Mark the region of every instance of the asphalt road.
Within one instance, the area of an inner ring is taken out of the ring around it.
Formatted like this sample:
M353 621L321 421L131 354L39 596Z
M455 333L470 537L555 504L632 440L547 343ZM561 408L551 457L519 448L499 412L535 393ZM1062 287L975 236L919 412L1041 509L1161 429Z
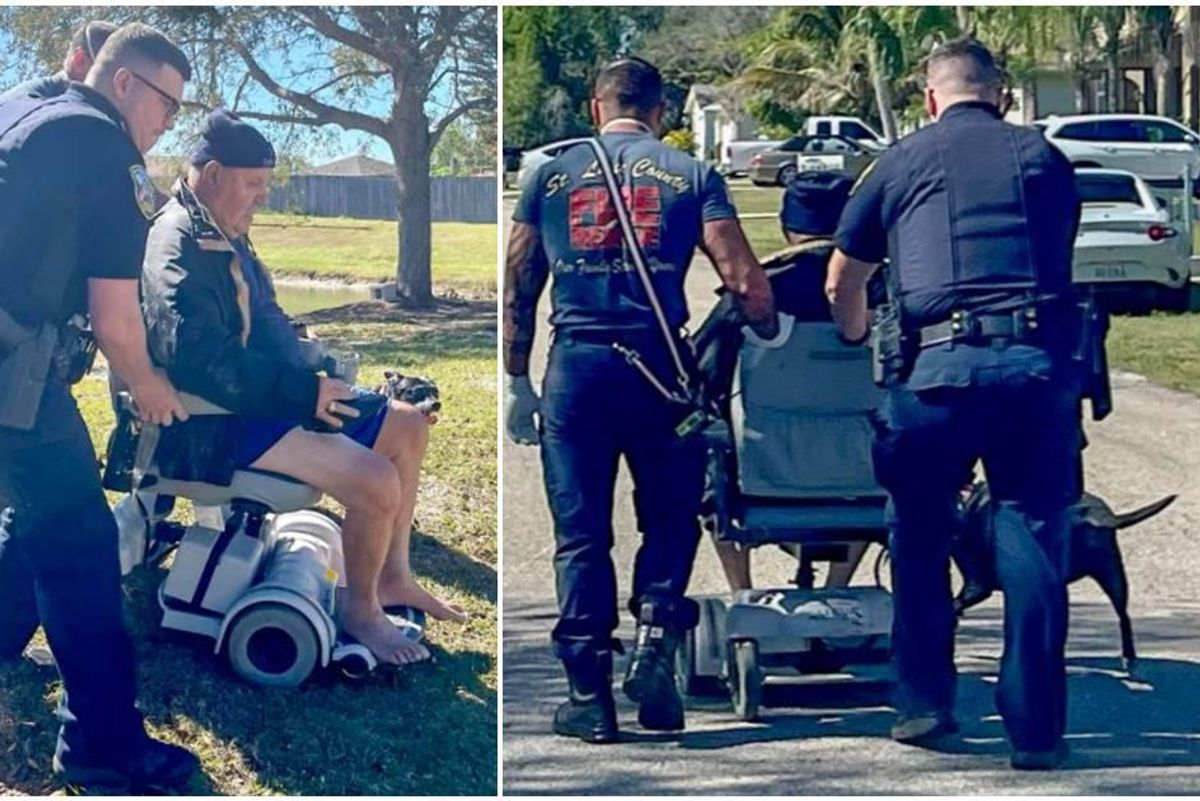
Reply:
M1133 375L1115 376L1115 412L1104 423L1088 426L1087 487L1121 512L1173 492L1182 497L1161 515L1120 535L1132 594L1130 610L1141 659L1133 678L1120 672L1116 618L1096 586L1086 581L1072 585L1071 637L1068 647L1071 757L1063 770L1050 774L1020 774L1008 768L1008 746L992 699L1000 642L1001 602L998 595L965 620L958 637L960 735L939 752L894 744L886 736L893 717L884 685L813 686L771 696L760 722L742 723L720 698L691 705L686 733L672 737L639 730L634 707L618 693L618 710L626 739L610 746L590 746L554 736L549 729L553 708L565 695L565 679L548 646L555 615L551 527L536 448L503 445L503 664L504 790L510 794L927 794L1200 793L1200 561L1194 537L1200 517L1200 493L1192 492L1200 476L1200 398L1159 387ZM617 486L615 558L624 598L637 542L627 473ZM688 287L695 323L711 305L717 278L701 258L693 266ZM724 582L711 547L703 542L689 591L695 594L723 592ZM791 571L787 556L773 549L757 551L756 584L783 583ZM539 378L545 362L546 331L540 328L533 372ZM633 622L624 614L619 636L630 642Z

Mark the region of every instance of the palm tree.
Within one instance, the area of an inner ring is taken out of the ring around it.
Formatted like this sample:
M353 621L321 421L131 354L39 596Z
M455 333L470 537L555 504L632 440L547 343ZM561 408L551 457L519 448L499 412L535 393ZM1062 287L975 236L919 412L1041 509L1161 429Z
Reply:
M826 6L782 9L751 68L742 76L743 83L795 101L818 112L852 111L879 122L885 137L897 138L895 95L898 84L909 79L913 69L923 55L934 31L946 34L954 31L953 12L947 7L915 7Z
M1095 15L1103 35L1103 42L1101 48L1103 54L1109 88L1107 110L1111 113L1120 112L1122 103L1123 83L1119 62L1119 58L1122 46L1121 34L1129 15L1129 7L1119 6L1095 6Z
M1175 8L1167 6L1133 6L1131 10L1131 15L1138 25L1139 32L1149 44L1152 61L1152 72L1155 91L1155 109L1157 114L1165 116L1167 112L1167 90L1170 67L1170 45L1176 30Z

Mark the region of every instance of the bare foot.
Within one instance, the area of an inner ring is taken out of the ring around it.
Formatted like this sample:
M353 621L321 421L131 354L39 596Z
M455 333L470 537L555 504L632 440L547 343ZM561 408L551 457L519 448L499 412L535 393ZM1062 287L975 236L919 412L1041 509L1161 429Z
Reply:
M469 614L458 606L431 594L415 581L388 583L381 578L378 593L382 604L386 607L397 605L409 606L422 610L435 619L447 621L464 622L469 618Z
M428 659L431 655L425 646L410 639L385 616L381 610L363 617L351 613L347 610L341 617L341 625L344 631L370 650L381 663L400 665L415 663Z

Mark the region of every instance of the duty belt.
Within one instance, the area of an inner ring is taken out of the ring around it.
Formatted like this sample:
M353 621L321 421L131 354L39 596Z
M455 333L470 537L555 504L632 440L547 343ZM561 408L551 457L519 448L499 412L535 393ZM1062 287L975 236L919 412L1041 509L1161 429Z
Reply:
M955 310L948 321L919 328L919 342L922 349L945 343L981 344L998 339L1009 339L1015 341L1026 341L1034 339L1038 330L1037 306L1029 305L1005 312L973 312L966 310Z

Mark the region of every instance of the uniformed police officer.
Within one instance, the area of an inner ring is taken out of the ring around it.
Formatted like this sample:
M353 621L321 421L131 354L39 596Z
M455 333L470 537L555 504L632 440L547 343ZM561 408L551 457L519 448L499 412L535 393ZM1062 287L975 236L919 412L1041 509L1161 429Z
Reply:
M70 42L61 71L53 75L36 78L17 85L0 95L0 104L16 98L28 96L43 98L55 97L65 92L71 81L82 82L93 64L96 56L110 35L118 29L117 25L108 21L94 20L85 23L77 29Z
M616 579L612 559L612 499L619 458L624 455L636 486L634 499L642 541L635 565L630 608L638 620L638 636L623 688L639 705L639 723L650 729L677 730L683 727L683 705L674 685L673 658L680 634L697 623L697 606L684 596L699 538L697 515L702 484L703 448L697 438L675 432L689 409L667 400L613 345L639 352L647 370L667 387L675 375L666 341L615 217L617 212L595 150L581 142L539 169L524 189L512 219L505 283L506 430L513 441L532 445L540 436L533 417L540 416L543 469L556 535L555 563L560 614L552 639L568 675L571 697L555 712L554 731L597 743L616 739L617 727L611 685L613 632L617 625ZM669 329L676 333L688 318L683 281L697 244L710 256L727 288L740 298L746 317L764 337L775 337L779 326L766 279L745 239L721 177L714 170L657 141L663 110L662 81L656 67L631 57L603 67L595 83L591 112L600 132L599 141L621 177L622 193ZM538 297L551 272L553 341L540 401L527 373Z
M925 105L937 122L901 140L882 155L853 192L839 226L827 290L841 334L850 341L868 336L865 283L878 263L889 258L889 280L903 336L900 360L890 360L889 326L876 324L877 354L899 368L879 415L874 457L877 476L890 495L889 520L895 611L893 647L898 683L898 718L891 735L901 742L921 742L954 730L955 675L948 544L956 519L956 496L977 459L982 459L998 511L995 516L998 581L1005 594L1005 644L996 701L1013 747L1012 766L1022 769L1051 769L1065 758L1066 685L1065 679L1067 507L1081 494L1076 467L1080 446L1080 371L1072 358L1081 325L1071 283L1071 258L1080 207L1070 163L1035 129L1006 124L1000 116L1001 76L988 50L975 40L960 40L941 46L929 56Z
M85 313L111 369L128 383L143 417L160 425L187 417L172 386L151 368L139 304L139 277L154 192L141 157L172 124L190 68L184 54L160 32L136 23L111 35L85 80L52 99L17 98L0 107L0 318L8 331L0 350L0 371L12 384L0 389L0 430L0 494L14 501L15 513L0 554L0 654L18 655L40 619L65 686L59 713L62 723L53 770L70 784L144 788L175 786L186 780L199 764L190 752L149 738L136 708L133 650L123 624L116 526L102 490L90 437L67 386L87 368L75 356L88 350L75 322ZM36 365L45 333L59 341L43 390L30 399L30 407L11 408L13 394L26 386L2 363ZM33 602L38 615L32 621L19 612Z

